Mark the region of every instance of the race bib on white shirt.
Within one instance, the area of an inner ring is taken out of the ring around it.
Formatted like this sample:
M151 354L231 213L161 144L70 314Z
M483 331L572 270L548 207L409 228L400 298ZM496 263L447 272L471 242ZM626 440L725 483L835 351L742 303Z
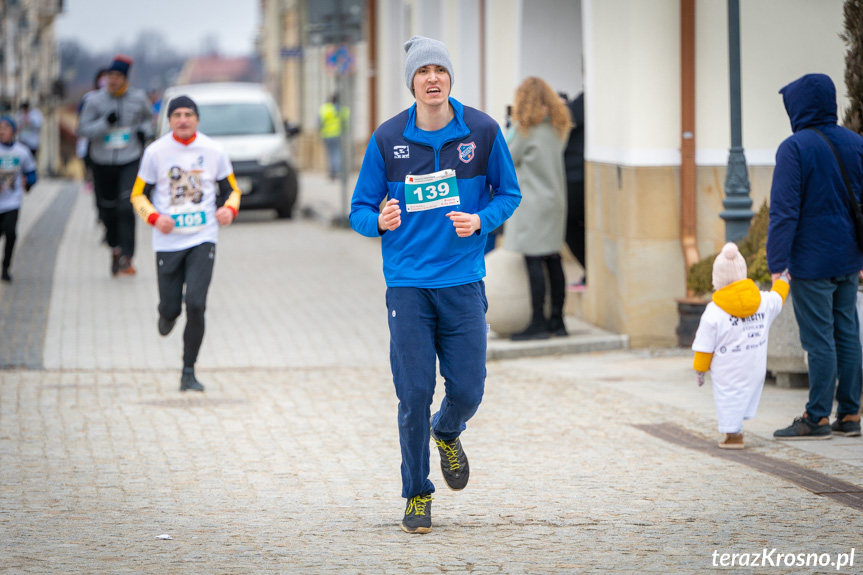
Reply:
M184 206L182 207L172 207L170 216L174 220L175 224L174 233L195 233L203 229L207 222L206 213L201 209L196 209L192 206Z
M416 212L459 205L460 201L455 170L447 169L435 173L423 175L408 175L405 179L405 203L407 212Z

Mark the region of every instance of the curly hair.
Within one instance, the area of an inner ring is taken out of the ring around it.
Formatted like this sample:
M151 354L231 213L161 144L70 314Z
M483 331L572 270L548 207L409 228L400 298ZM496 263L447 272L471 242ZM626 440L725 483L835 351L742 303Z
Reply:
M546 118L550 118L553 129L562 140L567 137L572 127L571 117L568 109L551 87L542 79L535 77L527 77L516 90L512 116L522 134L527 134L530 129L539 124Z

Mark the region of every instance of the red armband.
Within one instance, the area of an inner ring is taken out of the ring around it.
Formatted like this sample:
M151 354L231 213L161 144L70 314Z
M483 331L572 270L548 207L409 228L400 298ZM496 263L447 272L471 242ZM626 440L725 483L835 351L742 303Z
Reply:
M147 223L153 226L154 226L160 215L159 213L155 213L150 214L147 219Z

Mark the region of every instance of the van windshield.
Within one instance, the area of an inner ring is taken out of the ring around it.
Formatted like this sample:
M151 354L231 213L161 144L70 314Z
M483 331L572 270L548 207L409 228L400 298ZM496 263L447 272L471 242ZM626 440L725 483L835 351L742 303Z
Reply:
M226 136L256 134L275 134L275 127L268 107L262 103L237 103L229 104L199 105L199 131L209 136Z

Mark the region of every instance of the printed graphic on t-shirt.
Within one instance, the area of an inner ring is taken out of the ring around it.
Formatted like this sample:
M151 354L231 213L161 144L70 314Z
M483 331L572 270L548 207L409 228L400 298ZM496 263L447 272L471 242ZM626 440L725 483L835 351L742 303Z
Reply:
M731 326L741 331L745 334L746 342L744 346L746 350L755 349L767 344L767 337L769 329L767 322L767 314L763 312L759 312L744 318L739 318L732 315L729 319Z
M180 233L193 233L201 230L206 224L206 214L202 204L203 196L203 169L192 169L187 171L176 165L169 168L170 206L170 214L176 225L174 231Z
M16 180L20 173L20 158L16 156L10 156L0 156L0 192L16 189Z
M203 198L202 182L201 178L203 170L194 169L187 172L178 166L173 166L169 171L169 175L171 195L171 206L178 206L190 203L200 204Z

